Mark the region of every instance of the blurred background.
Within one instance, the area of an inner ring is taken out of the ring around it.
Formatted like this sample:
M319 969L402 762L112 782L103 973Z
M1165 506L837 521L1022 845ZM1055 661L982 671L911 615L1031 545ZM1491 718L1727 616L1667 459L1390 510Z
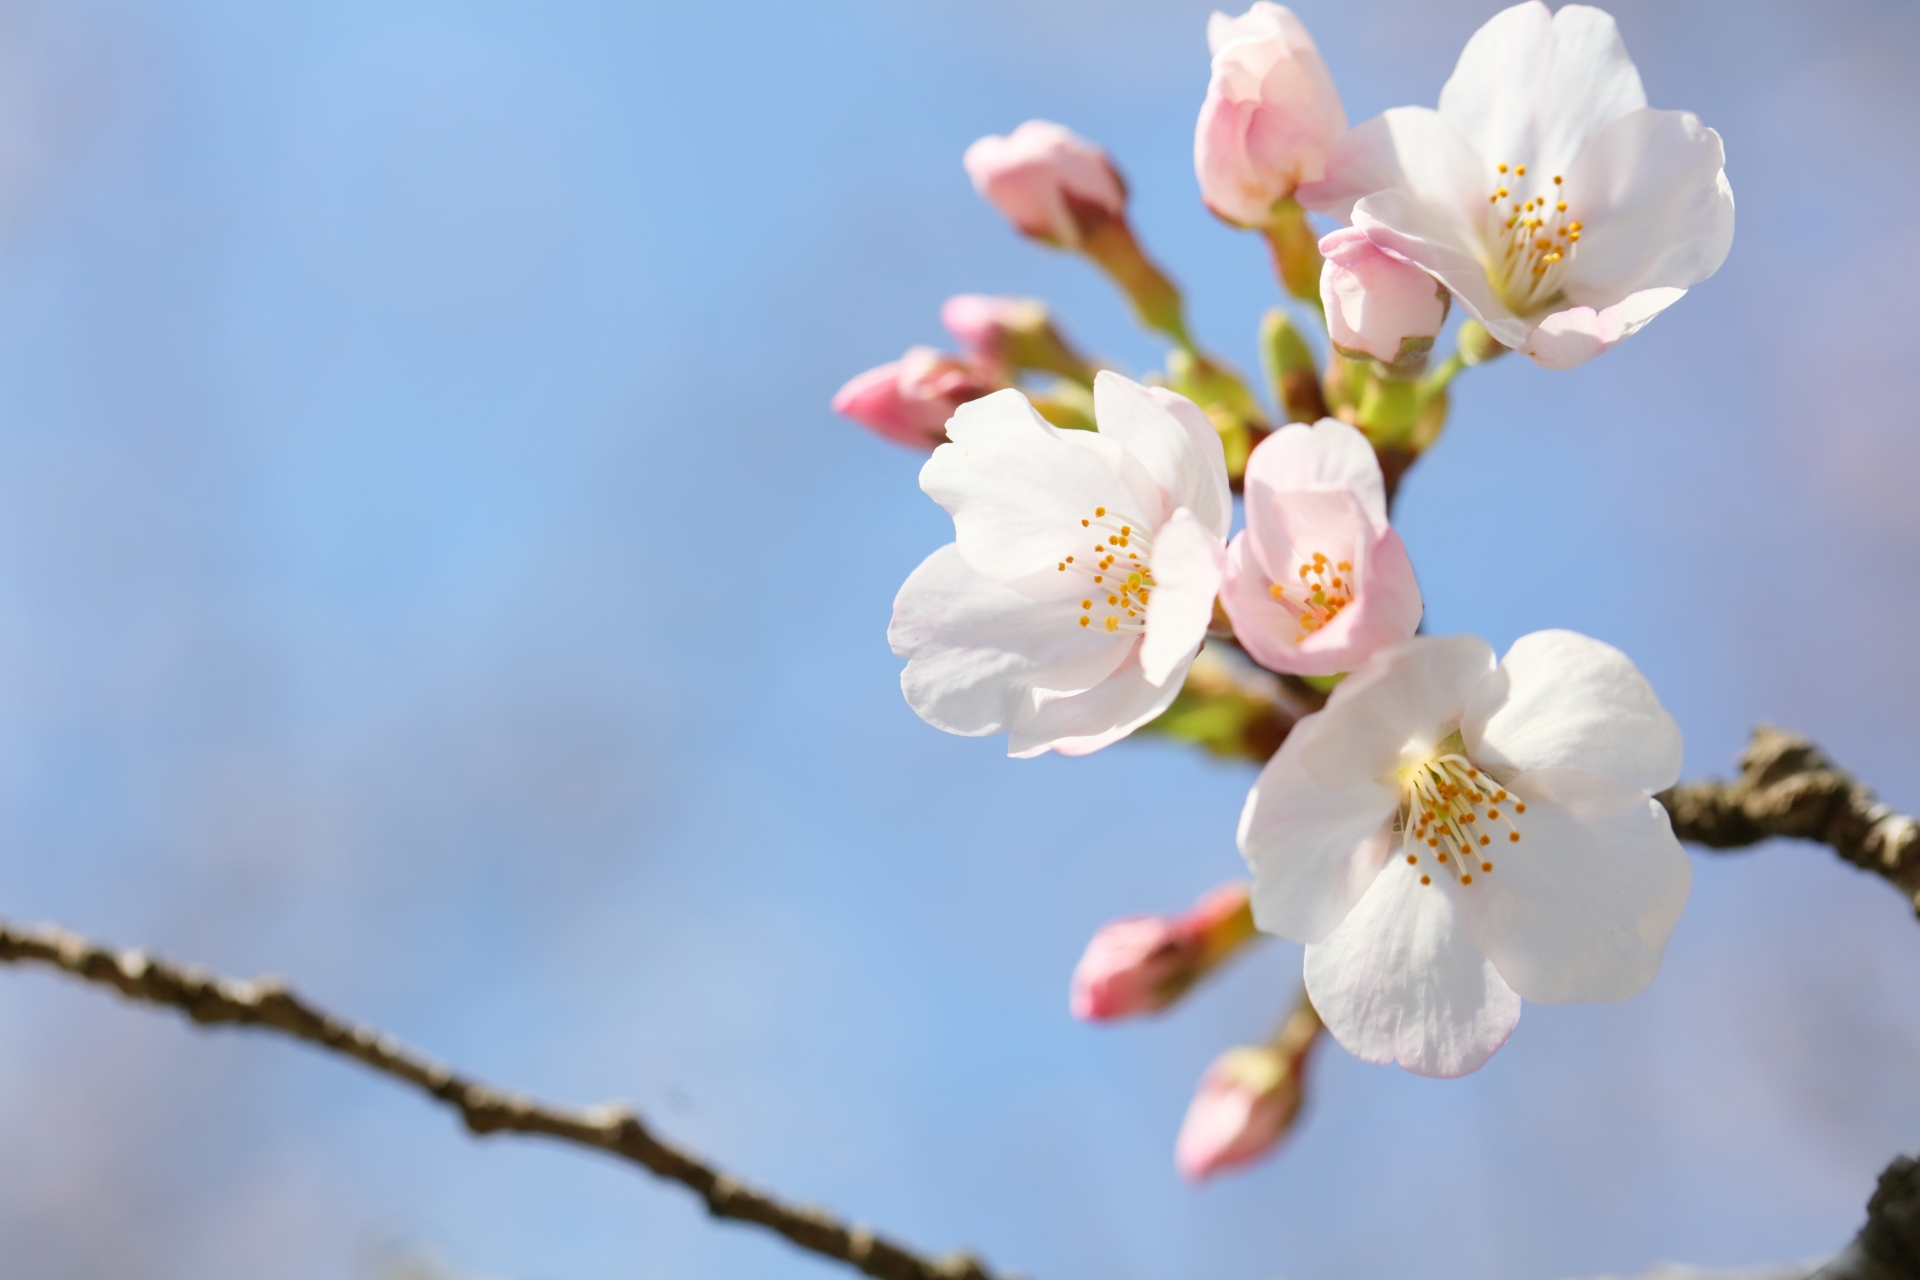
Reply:
M1920 1144L1920 928L1890 889L1808 846L1706 856L1660 980L1628 1005L1528 1009L1511 1043L1477 1076L1439 1083L1323 1050L1295 1140L1253 1173L1195 1190L1174 1177L1171 1144L1195 1080L1220 1048L1265 1036L1295 991L1298 949L1272 942L1160 1021L1093 1029L1066 1016L1067 977L1091 929L1117 913L1180 908L1240 870L1232 832L1251 771L1143 740L1082 760L1007 761L1000 743L943 736L904 706L884 636L893 591L951 527L914 483L919 460L828 413L841 381L939 333L939 302L963 290L1043 295L1081 344L1142 370L1162 357L1089 267L1023 242L971 193L958 159L968 141L1042 115L1108 145L1133 181L1136 228L1188 288L1201 339L1252 370L1256 319L1277 298L1262 245L1202 210L1190 138L1207 77L1206 4L1172 0L819 0L811 5L390 0L9 0L0 6L0 912L298 985L481 1076L570 1103L620 1097L721 1165L935 1251L965 1245L1035 1277L1530 1280L1636 1272L1662 1258L1727 1267L1823 1256L1850 1237L1879 1168ZM1693 109L1725 135L1740 227L1726 268L1619 351L1569 374L1506 360L1457 382L1450 433L1404 488L1400 516L1438 633L1583 629L1632 653L1688 733L1687 774L1726 773L1756 720L1806 731L1903 809L1920 808L1920 440L1912 381L1920 187L1920 10L1900 0L1626 0L1613 6L1655 106ZM445 1114L345 1063L255 1034L201 1033L44 972L0 974L0 1269L22 1280L380 1276L417 1259L490 1280L823 1277L837 1272L614 1163L519 1139L469 1140ZM1492 2L1299 0L1357 122L1391 105L1430 102Z

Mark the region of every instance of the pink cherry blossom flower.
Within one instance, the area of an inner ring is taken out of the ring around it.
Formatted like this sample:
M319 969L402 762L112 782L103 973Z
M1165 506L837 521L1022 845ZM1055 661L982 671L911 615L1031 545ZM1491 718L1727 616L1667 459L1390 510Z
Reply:
M924 720L949 732L973 736L1007 732L1010 755L1085 754L1117 740L1166 710L1204 639L1220 579L1231 504L1220 436L1203 411L1171 392L1101 371L1094 383L1095 432L1049 426L1018 391L1003 390L960 407L921 475L921 487L953 515L957 539L922 562L897 594L889 636L894 652L908 661L901 681L907 701Z
M1267 437L1251 454L1245 476L1246 528L1231 542L1221 599L1240 642L1259 663L1282 673L1323 676L1356 669L1377 649L1413 636L1423 613L1422 597L1401 539L1388 523L1383 477L1375 454L1361 431L1329 417L1314 425L1290 424Z
M1333 347L1350 358L1370 357L1388 364L1410 364L1424 358L1444 325L1449 309L1450 294L1424 270L1376 247L1360 229L1348 227L1334 231L1320 241L1319 249L1325 260L1320 281L1321 298Z
M1204 201L1217 216L1245 227L1264 227L1271 219L1274 205L1292 196L1298 183L1321 180L1327 156L1348 129L1340 97L1308 31L1287 8L1262 0L1237 19L1215 11L1208 23L1208 41L1213 56L1210 83L1196 128L1195 162Z
M962 162L976 190L1023 233L1062 248L1078 248L1100 223L1124 214L1127 194L1124 182L1105 151L1062 126L1042 120L1030 120L1006 136L991 135L978 140L967 149Z
M1610 15L1577 3L1553 12L1535 0L1497 14L1470 39L1434 110L1398 107L1352 130L1329 157L1324 181L1300 188L1301 204L1349 220L1377 245L1437 277L1494 338L1549 368L1573 368L1616 345L1717 270L1731 248L1735 211L1720 136L1688 112L1653 110Z
M1418 637L1380 652L1336 688L1323 711L1300 720L1258 778L1239 823L1239 845L1256 874L1252 908L1259 928L1304 944L1306 989L1332 1035L1355 1056L1433 1076L1459 1076L1478 1069L1509 1037L1525 999L1545 1003L1625 1000L1650 983L1689 893L1691 869L1654 794L1677 780L1682 751L1680 732L1632 661L1608 645L1569 631L1542 631L1520 638L1496 667L1490 646L1476 637Z
M1072 1015L1083 1020L1110 1020L1163 1010L1175 1002L1220 962L1251 937L1254 931L1248 904L1248 886L1234 883L1211 892L1189 912L1178 917L1132 916L1110 922L1095 933L1073 974L1070 1001Z
M996 390L1004 384L976 365L926 347L913 347L899 360L874 368L851 379L835 394L830 407L885 438L906 446L928 451L946 439L946 424L959 406Z

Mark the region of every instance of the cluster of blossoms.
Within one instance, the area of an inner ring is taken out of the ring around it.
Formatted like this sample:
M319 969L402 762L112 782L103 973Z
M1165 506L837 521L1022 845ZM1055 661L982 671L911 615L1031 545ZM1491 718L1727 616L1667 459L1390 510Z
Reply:
M1197 1178L1250 1161L1276 1145L1300 1109L1306 1058L1323 1029L1355 1056L1438 1077L1475 1071L1509 1038L1524 1002L1622 1001L1650 983L1689 893L1690 868L1654 795L1678 779L1681 734L1631 660L1603 642L1562 630L1524 635L1500 658L1478 637L1421 635L1422 592L1389 510L1400 477L1440 433L1454 377L1511 349L1552 370L1581 364L1621 342L1719 267L1732 242L1733 208L1719 136L1688 113L1652 110L1611 17L1594 8L1528 2L1495 15L1469 42L1434 108L1400 107L1351 129L1330 74L1297 16L1264 0L1239 17L1212 15L1212 74L1196 128L1195 163L1204 203L1225 222L1263 234L1282 287L1327 333L1323 364L1282 307L1260 329L1272 411L1231 366L1193 341L1178 288L1142 248L1127 219L1127 187L1106 152L1055 124L1034 120L969 148L964 165L979 193L1030 239L1084 256L1120 286L1141 322L1172 342L1165 370L1137 381L1078 353L1035 300L957 296L941 313L961 352L920 349L848 382L833 407L892 440L930 450L920 487L953 516L955 540L927 558L898 592L890 633L908 703L929 724L959 735L1007 734L1009 755L1087 754L1143 729L1263 762L1237 827L1252 882L1216 890L1184 917L1127 917L1098 931L1072 979L1074 1015L1102 1021L1161 1011L1260 932L1304 943L1304 998L1270 1042L1229 1050L1205 1075L1176 1147L1181 1171ZM1435 365L1432 352L1457 304L1457 350ZM1340 224L1318 235L1309 213Z

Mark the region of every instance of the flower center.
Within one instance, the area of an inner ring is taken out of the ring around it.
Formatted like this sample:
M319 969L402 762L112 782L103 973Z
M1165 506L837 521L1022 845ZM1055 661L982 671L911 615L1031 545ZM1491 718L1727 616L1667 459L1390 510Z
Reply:
M1464 756L1458 731L1442 742L1436 755L1401 772L1402 805L1398 822L1403 838L1402 854L1407 865L1420 873L1420 884L1430 885L1434 874L1448 873L1463 887L1471 886L1477 877L1492 874L1494 845L1519 843L1522 834L1515 819L1526 812L1526 804L1499 787Z
M1298 586L1277 581L1269 586L1269 596L1293 615L1300 628L1293 642L1298 644L1333 620L1355 597L1352 563L1348 560L1330 561L1328 556L1316 551L1308 558L1303 557L1297 567Z
M1145 613L1151 591L1155 585L1151 568L1151 539L1138 522L1112 512L1101 505L1080 522L1083 536L1092 532L1092 555L1084 558L1072 553L1057 563L1059 573L1077 573L1091 581L1086 584L1087 594L1078 601L1078 625L1084 628L1098 626L1111 633L1142 634L1145 630Z
M1497 186L1489 197L1486 233L1488 279L1493 288L1516 315L1530 315L1557 301L1562 291L1562 281L1581 238L1583 223L1569 217L1563 175L1554 174L1549 182L1537 182L1529 195L1526 165L1497 165Z

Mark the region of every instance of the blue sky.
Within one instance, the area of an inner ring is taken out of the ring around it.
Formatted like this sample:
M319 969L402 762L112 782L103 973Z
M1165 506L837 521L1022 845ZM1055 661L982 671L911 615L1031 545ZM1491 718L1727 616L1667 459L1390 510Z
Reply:
M1206 74L1205 5L1141 0L824 0L819 5L23 0L0 8L0 909L243 972L271 971L480 1075L564 1101L629 1098L663 1130L744 1174L938 1250L965 1245L1033 1276L1538 1280L1636 1270L1662 1258L1726 1266L1820 1255L1850 1235L1877 1169L1920 1144L1920 929L1888 889L1805 847L1696 858L1696 889L1655 987L1626 1006L1528 1009L1512 1042L1476 1077L1436 1083L1324 1052L1296 1140L1252 1174L1195 1191L1174 1178L1170 1145L1194 1080L1221 1047L1261 1036L1291 1000L1299 952L1274 942L1153 1024L1089 1029L1066 1017L1066 978L1090 929L1116 913L1177 908L1239 870L1232 831L1250 772L1136 742L1081 760L1007 761L996 743L942 736L903 706L884 632L893 591L950 526L915 486L916 459L835 419L824 406L842 379L938 333L939 302L963 290L1045 296L1081 343L1141 370L1161 357L1088 268L1019 240L970 194L958 157L971 139L1043 115L1107 144L1130 176L1140 234L1187 286L1200 336L1246 368L1273 288L1261 248L1199 207L1189 145ZM1756 720L1806 730L1907 810L1918 806L1920 531L1910 320L1920 274L1917 13L1898 2L1635 3L1615 8L1655 106L1691 108L1725 135L1740 225L1727 267L1622 349L1569 374L1503 361L1458 383L1448 436L1407 484L1399 515L1438 632L1581 628L1633 654L1685 729L1689 775L1726 771ZM20 1277L360 1278L407 1249L496 1280L825 1276L824 1265L702 1215L687 1194L598 1160L521 1141L474 1142L412 1097L345 1065L258 1036L200 1033L41 974L0 980L0 1254ZM1487 7L1442 0L1301 4L1355 118L1431 100Z

